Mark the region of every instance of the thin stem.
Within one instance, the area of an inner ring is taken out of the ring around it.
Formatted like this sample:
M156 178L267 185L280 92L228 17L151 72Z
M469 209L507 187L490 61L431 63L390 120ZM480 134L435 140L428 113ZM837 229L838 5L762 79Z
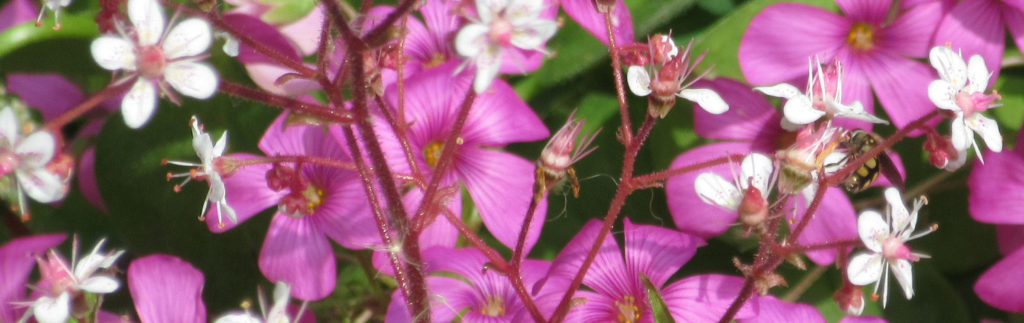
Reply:
M533 318L535 322L545 322L544 318L536 306L535 302L525 288L522 278L522 264L524 256L525 241L539 201L543 195L541 185L535 181L535 188L537 192L533 197L525 215L513 254L511 261L511 270L507 274L508 277Z
M656 183L666 180L672 177L722 164L734 161L738 161L745 157L741 154L732 154L724 157L717 158L693 164L677 168L660 171L645 175L634 177L633 181L635 186L640 187L648 187L652 186Z
M622 140L627 143L632 141L632 128L629 115L629 108L626 99L626 93L622 75L620 51L615 40L611 10L604 13L604 17L609 44L609 53L611 57L611 62L619 109L622 124L620 130Z
M808 271L806 275L784 295L781 299L787 302L794 302L808 289L828 270L829 266L815 266L812 270Z
M731 322L733 318L739 311L747 300L753 295L754 289L754 282L753 277L748 277L745 281L737 297L727 310L719 321L721 323L727 323Z
M511 262L515 269L520 269L520 265L524 257L525 241L536 209L539 201L542 194L536 194L534 198L531 198L531 202L528 208L523 221L522 228L518 237Z
M817 250L826 249L840 248L853 247L858 245L862 242L858 237L853 239L840 240L808 245L799 245L779 246L778 250L780 254L784 254L800 253Z
M824 195L827 190L828 186L824 185L824 181L819 181L819 185L813 199L795 228L792 231L786 241L791 244L795 242L814 216L816 211L820 206Z
M261 164L286 163L306 164L323 166L349 170L357 170L355 163L342 162L328 158L304 155L280 155L278 156L273 156L243 159L236 159L233 164L240 166L245 166Z
M437 193L440 183L453 163L458 142L461 138L461 132L465 125L469 112L476 97L476 93L472 89L468 89L465 97L460 107L454 124L443 145L443 149L440 157L438 161L434 166L431 176L424 193L423 202L416 212L417 218L424 217L431 212L434 207L433 202Z
M510 267L508 263L492 248L487 245L479 236L460 219L447 209L441 212L447 219L467 240L484 254L495 268L502 272L508 272Z
M120 93L135 83L129 80L123 82L110 85L78 105L46 123L43 127L55 134L59 134L62 127L97 106L104 101L112 96Z
M404 130L404 126L399 124L396 116L392 114L382 97L376 97L376 98L379 109L391 127L404 151L407 162L410 167L411 172L417 186L424 188L425 182L419 168L419 164L412 150L412 147ZM415 226L418 231L420 227Z
M314 103L305 102L290 98L269 93L261 90L250 88L240 84L226 81L222 81L219 88L221 92L240 98L248 99L266 104L270 106L292 111L298 113L312 115L323 119L345 124L350 124L353 120L351 113Z
M828 177L825 182L830 186L838 184L851 174L854 171L858 169L862 166L869 160L874 158L888 149L907 136L910 132L920 128L926 128L928 123L932 118L946 114L945 110L937 109L910 123L873 148L849 162L845 166Z

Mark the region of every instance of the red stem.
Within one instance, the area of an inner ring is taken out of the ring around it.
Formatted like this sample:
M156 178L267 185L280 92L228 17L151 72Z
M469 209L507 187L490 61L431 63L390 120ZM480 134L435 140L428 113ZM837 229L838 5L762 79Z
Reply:
M60 134L63 126L89 111L97 106L105 100L112 96L120 93L135 83L131 79L120 83L110 85L78 105L46 123L44 127L55 134Z
M666 180L672 177L677 176L694 171L733 161L738 161L745 157L743 154L732 154L727 156L713 159L677 168L660 171L645 175L633 177L634 186L639 188L652 186L656 183Z
M620 50L616 44L614 34L612 18L610 10L604 14L604 18L606 27L606 31L609 41L609 50L611 58L611 62L619 107L620 115L622 124L620 130L622 141L627 143L632 141L632 128L629 113L629 108L626 99L626 94L622 76Z
M261 90L250 88L240 84L227 81L221 81L219 90L224 93L237 97L251 100L298 113L312 115L324 119L344 124L348 124L353 121L351 113L315 103L304 102L288 97L272 94Z

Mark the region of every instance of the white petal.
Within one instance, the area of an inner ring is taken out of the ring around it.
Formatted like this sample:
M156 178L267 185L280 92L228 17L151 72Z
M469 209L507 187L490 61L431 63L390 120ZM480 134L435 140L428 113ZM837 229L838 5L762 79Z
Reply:
M714 90L708 89L682 89L677 95L688 100L699 104L706 111L713 114L720 114L729 110L729 106Z
M752 89L763 93L770 96L783 98L790 99L794 97L804 95L798 88L787 83L782 83L774 85L765 87L756 87Z
M951 143L956 150L966 152L966 149L969 148L973 140L973 136L966 126L964 118L962 114L958 114L951 123Z
M966 151L958 151L958 157L954 160L950 160L943 168L944 170L951 171L955 171L961 167L966 163Z
M70 294L65 292L60 294L56 299L44 296L37 299L32 305L32 311L35 318L39 323L64 323L70 315Z
M44 168L37 168L29 170L17 170L16 173L18 183L24 192L31 198L41 203L49 203L57 201L63 198L66 192L63 181L56 175L48 171Z
M557 25L554 21L538 19L513 30L509 43L519 48L529 50L535 50L540 49L545 42L554 35L557 29Z
M271 317L280 317L287 314L286 310L289 301L290 293L290 287L287 283L280 281L275 284L275 287L273 293L273 304L270 310L267 314L269 323Z
M907 299L911 299L914 293L912 282L913 284L911 264L907 259L900 259L890 264L890 269L903 289Z
M156 100L157 96L156 89L152 82L143 78L139 78L123 99L121 106L122 114L125 122L130 128L135 129L141 128L151 117L156 107Z
M742 198L741 192L736 188L734 184L713 173L701 173L695 180L695 190L699 197L706 203L715 205L732 210L736 210Z
M799 130L805 126L804 124L796 124L785 118L781 118L780 125L784 130L791 131L791 132Z
M165 24L165 20L162 6L155 0L129 0L127 6L127 11L130 19L135 28L139 45L144 46L152 45L158 43L162 35Z
M538 19L540 14L545 8L545 0L508 0L503 14L504 18L512 24L518 26L529 23Z
M881 214L873 210L865 210L859 215L857 223L858 234L862 241L868 249L877 253L882 251L882 245L885 240L890 237L890 228L888 223L883 219Z
M199 133L199 136L194 136L192 142L193 148L200 159L204 164L213 160L213 151L214 150L212 140L208 133Z
M120 287L120 283L115 278L104 275L95 275L82 282L78 287L83 290L97 294L105 294L114 292Z
M134 71L137 69L136 64L137 61L135 51L135 45L131 42L118 36L108 35L103 35L93 41L90 46L92 56L99 66L107 70L123 70Z
M944 46L936 46L930 50L929 57L931 65L935 68L942 79L948 81L957 90L963 88L966 82L967 72L966 64L959 53L954 52L951 48Z
M915 224L911 222L910 215L903 201L899 190L893 187L889 187L883 192L888 205L891 219L891 226L893 233L900 234L913 231Z
M979 114L974 114L971 118L967 119L967 126L979 135L984 141L989 150L996 152L1000 152L1002 148L1002 137L999 131L997 122L994 120Z
M493 20L493 18L507 6L510 0L478 0L480 1L475 1L476 3L477 14L482 22L487 23Z
M944 80L933 80L928 87L928 96L933 103L939 108L952 111L963 111L956 103L954 97L959 90L953 87L953 85Z
M864 121L880 124L888 124L888 121L884 120L864 111L863 104L859 101L855 101L848 105L844 105L834 101L827 105L835 111L836 111L836 116L839 117Z
M218 210L218 215L226 215L231 222L237 224L238 222L236 213L233 208L228 205L225 200L220 202L217 204ZM223 224L223 219L219 221Z
M988 85L991 74L988 71L983 58L977 54L970 57L967 68L967 77L969 81L969 89L971 93L984 92Z
M882 255L875 253L858 252L851 257L847 269L847 276L851 283L855 285L862 286L878 282L882 275L884 266Z
M477 93L484 93L497 76L501 65L501 51L497 48L492 48L481 53L476 60L476 66L477 70L474 81L474 91Z
M206 99L211 97L216 91L218 84L218 77L212 67L204 64L193 62L180 61L169 64L165 70L164 78L175 90L184 95L199 99Z
M456 36L454 44L457 53L464 57L476 57L485 51L488 46L487 35L490 29L486 25L480 24L469 24L461 29Z
M41 130L33 133L19 142L15 149L15 154L20 157L21 167L28 168L43 168L50 162L55 152L56 143L54 137L50 132Z
M767 197L770 178L773 172L773 163L771 159L763 154L753 153L744 158L741 164L740 181L740 186L745 189L749 186L748 178L756 188L761 191L762 196Z
M0 148L4 148L9 149L15 146L18 137L19 129L17 117L13 109L8 107L0 111Z
M812 103L809 97L803 95L799 95L791 98L786 102L783 108L784 115L786 119L795 124L809 124L819 119L826 114L825 112L814 108Z
M650 85L651 79L646 69L641 66L629 66L627 72L627 83L631 92L635 95L640 96L647 96L652 92Z
M224 132L213 148L213 158L217 157L222 156L226 148L228 136L228 131L225 130Z
M226 314L216 319L213 323L263 323L262 318L253 315L249 313L238 313Z
M209 47L212 41L211 29L209 24L204 20L197 18L191 18L183 21L170 30L162 45L166 58L173 59L181 57L194 56L204 53Z

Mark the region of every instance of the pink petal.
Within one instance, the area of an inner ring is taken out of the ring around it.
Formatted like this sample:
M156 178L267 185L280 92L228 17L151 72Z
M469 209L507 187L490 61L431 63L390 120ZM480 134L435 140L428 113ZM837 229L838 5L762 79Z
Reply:
M57 246L66 239L66 234L48 234L19 238L9 241L0 247L0 305L0 322L14 322L18 320L27 308L8 305L13 302L26 300L25 295L26 284L32 271L36 264L35 255L41 255L49 249Z
M191 264L176 257L162 254L156 254L134 260L130 265L127 272L129 288L137 311L142 322L206 322L206 309L202 299L202 290L204 282L203 274Z
M515 248L528 207L532 199L535 174L535 165L520 157L503 152L467 147L459 151L458 159L454 168L464 183L479 211L485 226L501 243L510 248ZM530 250L540 235L541 229L546 221L547 202L545 197L537 205L528 231L525 248L526 253Z
M863 316L847 316L840 320L840 323L886 323L887 321L881 318L874 316L865 315Z
M816 55L826 62L835 55L835 51L844 44L852 23L845 18L820 8L802 4L780 3L766 7L763 11L753 18L742 39L739 48L739 63L745 77L751 84L764 85L806 78L808 59ZM801 35L796 38L791 35Z
M1004 255L1007 255L1015 251L1024 246L1024 225L996 225L996 234L1000 252Z
M702 201L697 194L694 187L694 181L699 174L705 172L713 172L727 179L733 179L728 162L686 173L668 179L665 185L668 206L677 228L684 232L696 235L705 239L715 236L724 232L736 222L737 213ZM745 155L751 151L751 145L746 143L717 143L697 147L682 154L675 159L669 169L677 169L716 159L725 157L731 154ZM738 157L734 162L732 169L739 175L739 168L742 157Z
M462 134L466 141L486 146L501 146L514 142L533 141L545 138L551 134L536 114L516 93L507 83L501 80L495 80L486 92L477 96L472 107L465 127Z
M1003 10L1004 18L1009 29L1011 36L1014 40L1018 48L1024 48L1024 2L1020 1L1016 1L1019 3L1008 6ZM999 69L996 69L994 73L998 73ZM991 80L995 80L994 76Z
M676 322L717 322L725 312L738 295L744 282L743 278L718 274L708 274L687 277L671 284L662 290L662 296ZM744 304L734 318L739 319L745 319L757 315L760 307L758 297L753 297Z
M107 208L99 191L95 170L95 147L88 147L82 154L78 162L77 169L78 187L86 201L101 211L107 213Z
M323 6L317 6L308 14L303 18L290 24L279 27L281 34L287 37L298 49L302 55L311 55L315 53L319 45L319 36L311 37L311 35L320 35L325 17Z
M1024 158L1012 152L995 153L991 152L984 152L985 163L976 163L968 179L969 194L968 199L971 216L977 221L996 224L1024 224L1024 203L1020 203L1024 198Z
M405 84L405 107L406 121L411 123L408 130L411 143L419 147L426 147L430 140L440 140L445 137L454 123L457 112L472 80L472 73L463 72L453 78L454 71L458 66L454 63L449 63L444 65L419 73L407 80ZM391 109L397 109L397 91L393 85L385 91L385 97Z
M276 94L287 95L303 93L319 87L315 82L308 80L292 80L281 85L275 84L278 78L287 73L294 73L296 72L279 64L273 60L261 54L254 49L242 43L239 48L238 60L245 65L250 76L257 85L266 90ZM296 49L278 30L255 17L242 14L225 14L223 20L237 30L243 31L256 41L284 56L297 61L301 59Z
M611 295L626 295L640 286L632 286L636 277L628 273L618 245L613 236L609 234L602 242L593 262L584 278L584 284L602 294ZM588 253L593 246L602 225L599 220L590 220L576 235L556 257L552 263L550 271L547 278L534 287L534 291L543 288L550 291L564 291L580 269Z
M406 24L407 32L404 46L405 52L408 56L404 72L406 78L414 75L431 63L436 54L446 55L448 50L446 44L437 40L418 19L407 19ZM390 6L375 6L366 15L364 19L364 30L369 30L376 26L390 14L395 9ZM450 19L455 20L456 16L446 15ZM386 81L384 83L385 87L393 83ZM429 4L420 9L422 13ZM431 2L440 2L437 0L431 0ZM434 7L438 7L435 3Z
M773 296L768 295L759 298L760 311L756 317L740 320L739 323L763 323L796 322L803 322L807 323L818 322L825 323L825 318L813 306L797 303L789 303L778 299Z
M605 45L609 44L607 35L606 26L603 14L599 13L591 0L562 0L562 7L568 15L590 33L596 37ZM616 44L620 46L630 44L634 42L634 34L631 16L628 8L622 0L616 0L616 4L612 12L613 30Z
M848 198L842 190L831 186L826 192L818 209L797 241L803 245L814 245L833 241L854 239L858 238L856 214ZM835 260L836 249L820 249L806 252L809 259L820 265L829 265ZM803 197L796 197L796 217L792 214L786 216L798 223L803 216L809 201L804 201ZM796 228L794 224L791 228Z
M1001 12L1008 12L1013 10L1006 10L995 1L989 0L961 1L944 17L935 33L932 44L936 46L944 46L948 45L955 51L960 52L965 60L973 55L978 54L985 60L988 70L994 72L989 84L993 84L999 72L1005 44L1005 34Z
M445 58L454 56L451 46L448 45L449 40L454 38L454 34L461 25L460 20L457 16L451 14L457 8L457 2L438 0L426 0L424 5L419 9L429 34L431 50L426 52L444 54ZM410 33L407 43L411 40L412 34Z
M39 11L38 2L27 0L14 0L4 5L0 10L0 33L11 27L31 21L36 18Z
M649 278L654 286L660 287L664 285L672 275L688 261L692 258L698 248L706 244L703 240L694 236L673 230L649 225L635 225L626 217L624 221L625 231L625 255L628 272L642 274Z
M572 308L566 318L565 322L619 322L620 312L618 305L624 295L608 295L582 290L574 294L574 298L581 298L587 300L581 304ZM648 313L642 313L640 322L653 322ZM552 299L551 301L557 304L561 299ZM647 301L642 299L637 299L637 303Z
M702 109L694 109L694 129L699 136L714 139L752 140L763 142L767 146L773 146L782 132L780 125L780 116L777 111L764 96L754 91L748 86L738 81L726 78L719 78L709 81L703 81L696 83L693 87L714 89L729 105L730 110L720 114L712 114Z
M365 190L355 171L324 167L314 167L312 173L317 174L310 177L311 183L324 190L325 194L323 202L310 217L316 227L345 248L356 250L364 249L380 241L380 235L366 195Z
M854 21L861 22L866 22L875 25L881 24L886 18L892 2L892 0L836 0L837 4L847 17Z
M842 103L848 105L856 101L862 102L865 113L874 114L874 97L871 90L871 86L867 72L864 67L864 57L869 56L856 52L850 48L845 46L837 52L835 59L842 62L844 70ZM855 129L872 130L873 123L846 118L835 119L835 125L849 129Z
M419 245L421 250L427 250L434 247L454 248L458 238L458 232L448 219L443 214L437 216L433 223L421 232L419 236ZM373 266L382 273L388 275L394 275L394 270L388 258L388 254L382 250L375 250L373 257ZM403 200L406 210L410 215L417 211L423 196L422 190L415 188L404 195ZM448 209L457 217L461 218L461 194L456 194L448 204ZM379 248L383 248L378 230L374 228L374 232L376 236L373 242Z
M866 56L861 62L865 72L879 100L895 126L901 128L935 109L927 94L928 84L937 77L932 68L920 62L885 53L877 53L876 55ZM937 119L930 124L937 124Z
M229 230L242 223L267 208L277 204L281 197L285 195L288 191L276 192L267 187L266 172L271 169L271 164L258 164L244 167L227 177L223 178L225 186L225 198L227 202L234 210L237 216L238 222L234 223L225 216L221 223L216 208L209 206L205 221L211 231L217 233ZM257 158L257 156L246 154L230 154L229 156L240 159L246 159Z
M335 286L336 275L335 260L332 249L328 240L316 225L316 221L307 218L297 219L281 214L275 214L260 252L259 267L268 280L275 282L282 281L289 284L292 289L292 297L303 300L319 300L329 295Z
M987 303L997 308L1008 311L1015 312L1024 312L1024 280L1020 279L1020 268L1024 268L1024 247L1005 257L982 274L974 286L974 290L981 299Z
M930 49L932 37L936 26L944 16L943 3L935 1L916 6L900 15L897 19L878 32L874 43L879 47L897 54L913 57L925 57Z
M29 106L38 109L45 120L53 119L83 101L83 94L79 88L62 76L57 74L8 74L7 79L8 89L16 95Z

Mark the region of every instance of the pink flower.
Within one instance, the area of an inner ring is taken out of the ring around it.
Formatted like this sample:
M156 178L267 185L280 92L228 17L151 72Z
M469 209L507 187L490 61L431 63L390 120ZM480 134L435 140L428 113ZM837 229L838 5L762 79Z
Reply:
M298 299L313 300L325 297L334 289L336 276L335 259L328 237L347 248L361 249L380 239L369 209L363 187L354 171L315 165L295 165L288 163L273 167L278 170L291 170L292 176L284 178L285 183L268 182L271 164L260 164L243 167L231 176L224 179L227 203L234 207L239 222L222 221L213 209L205 221L212 232L222 232L235 227L268 207L277 206L260 253L259 268L270 281L283 281L292 286L292 295ZM260 149L268 155L315 156L343 162L352 160L346 151L321 127L304 125L286 126L286 114L282 114L268 129L259 143ZM244 159L257 158L247 154L231 154L234 158Z
M771 323L790 322L813 323L822 323L826 322L824 317L813 306L797 303L788 303L770 295L759 297L759 308L757 316L751 318L736 320L740 323Z
M912 59L927 55L933 28L941 18L943 6L938 2L924 3L899 12L894 20L887 20L892 1L836 0L845 17L813 6L793 3L782 3L768 6L752 20L740 44L739 59L744 75L751 84L762 85L787 82L800 86L805 75L807 59L818 56L822 61L840 60L847 71L843 84L844 104L860 101L864 104L864 112L874 112L871 92L872 88L895 125L901 127L931 111L927 95L928 84L934 77L928 66Z
M206 322L206 309L202 299L202 289L204 282L203 274L191 264L176 257L162 254L156 254L134 260L129 266L126 274L130 292L141 322L166 322L201 323Z
M943 18L935 33L933 40L931 44L935 46L947 46L961 49L964 57L970 57L977 54L983 58L989 71L993 71L992 77L988 86L992 86L1000 71L1004 51L1006 35L1005 28L1009 28L1011 36L1019 47L1024 47L1024 2L1009 0L976 0L974 1L962 1L954 6Z
M66 234L48 234L14 239L0 247L0 322L14 322L21 318L28 308L23 305L15 305L14 302L26 302L26 286L30 275L36 264L36 258L44 254L48 249L56 247L66 239Z
M465 185L477 208L486 227L503 244L510 247L515 246L528 207L532 198L535 173L534 163L512 154L494 149L515 142L532 141L547 137L550 133L533 111L517 95L507 83L497 79L488 91L479 94L474 101L461 134L461 143L456 150L452 167L444 177L442 187L461 182ZM405 118L410 124L407 134L420 169L428 179L440 157L445 139L449 136L459 109L473 79L467 72L453 76L456 65L452 62L417 74L406 82ZM394 172L405 174L411 174L403 149L393 136L378 136ZM539 236L547 206L546 198L538 205L527 237L526 250L530 249ZM392 88L387 91L386 99L391 108L397 105L397 93ZM384 124L377 127L382 134L391 128Z
M446 0L426 0L424 5L418 9L423 18L422 23L419 19L408 18L406 24L408 31L405 39L404 52L406 65L403 72L407 78L421 71L442 65L457 56L452 43L456 33L461 25L462 18L454 14L458 9L459 2ZM369 30L375 27L395 9L390 6L379 6L371 9L365 18L363 30ZM381 65L394 69L398 61L387 62L388 58L395 61L396 57L386 57ZM529 65L540 65L540 58L539 54L536 59L522 60ZM393 82L397 75L385 75L384 85L389 85ZM536 69L535 66L528 69Z
M472 88L478 93L485 91L499 72L510 73L524 73L536 69L542 57L545 43L553 36L559 26L554 20L556 11L544 0L484 0L476 2L476 17L470 17L470 23L463 26L456 35L453 43L457 53L471 61L477 71ZM523 61L526 56L529 61Z

